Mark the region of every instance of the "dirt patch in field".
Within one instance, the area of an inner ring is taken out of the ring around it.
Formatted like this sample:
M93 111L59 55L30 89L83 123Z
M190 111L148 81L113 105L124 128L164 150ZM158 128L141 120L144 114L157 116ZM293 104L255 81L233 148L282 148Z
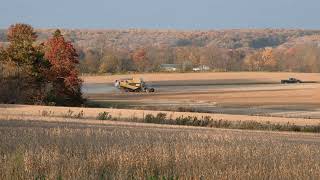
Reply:
M146 74L130 74L126 75L92 76L83 76L82 78L85 83L112 83L118 79L131 77L138 78L144 78L145 81L157 82L162 81L182 81L205 80L209 81L216 80L235 80L239 81L248 80L252 81L252 80L268 82L280 82L281 79L286 79L290 77L294 77L300 79L304 81L320 81L320 75L316 73L281 73L259 72L215 72L213 73L168 73Z

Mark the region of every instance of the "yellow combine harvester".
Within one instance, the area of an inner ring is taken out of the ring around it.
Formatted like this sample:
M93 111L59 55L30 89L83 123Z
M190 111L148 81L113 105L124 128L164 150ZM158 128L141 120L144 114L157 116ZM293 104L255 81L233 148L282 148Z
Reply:
M127 78L129 79L124 79L116 80L115 83L115 87L116 87L121 90L127 92L154 92L155 90L154 88L148 87L141 77L140 79L132 78Z

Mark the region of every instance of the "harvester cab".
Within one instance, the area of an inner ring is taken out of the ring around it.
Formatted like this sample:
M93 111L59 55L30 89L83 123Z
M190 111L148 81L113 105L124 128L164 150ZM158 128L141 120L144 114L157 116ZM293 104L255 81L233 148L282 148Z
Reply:
M150 87L149 88L145 82L142 78L127 78L129 79L124 79L116 80L115 83L115 87L125 92L154 92L155 90L154 88Z

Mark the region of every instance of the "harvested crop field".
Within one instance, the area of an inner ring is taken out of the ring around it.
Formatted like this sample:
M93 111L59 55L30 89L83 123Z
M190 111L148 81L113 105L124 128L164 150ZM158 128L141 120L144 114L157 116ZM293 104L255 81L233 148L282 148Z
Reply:
M118 122L102 124L97 124L88 122L84 123L32 121L8 120L0 120L1 145L0 150L0 179L80 179L117 179L130 179L134 178L143 179L171 178L188 179L288 179L318 179L320 175L320 146L319 135L315 134L293 133L280 133L253 131L224 130L203 128L128 123L124 124Z
M85 95L89 100L100 103L100 105L107 107L124 108L176 111L186 111L203 112L223 114L246 115L301 118L312 119L320 119L320 97L319 93L320 87L320 75L309 73L293 73L239 72L237 73L214 73L154 74L120 75L101 77L84 77L84 91ZM129 77L142 77L156 89L156 93L150 94L138 93L121 93L113 87L112 82L117 79ZM280 84L280 80L289 78L290 77L295 77L305 82L298 84Z
M0 104L0 179L297 179L320 179L320 172L320 104L318 74L252 73L202 73L200 74L177 74L176 78L170 77L176 74L138 76L143 77L157 89L157 93L119 93L112 87L112 81L122 76L112 76L107 81L101 77L85 77L84 92L90 103L101 106L101 108L36 106ZM300 78L307 83L282 85L278 81L285 76ZM159 114L168 117L160 120ZM269 76L269 80L260 76ZM290 132L272 132L274 131L292 131Z
M273 82L279 82L280 79L286 79L290 77L294 77L300 79L304 79L310 81L320 81L320 75L316 73L291 73L257 72L216 72L212 73L169 73L135 74L123 75L101 76L85 76L81 78L87 83L113 83L115 80L123 78L132 77L138 78L143 77L147 81L155 82L164 81L171 81L206 80L254 80L266 82L266 81Z

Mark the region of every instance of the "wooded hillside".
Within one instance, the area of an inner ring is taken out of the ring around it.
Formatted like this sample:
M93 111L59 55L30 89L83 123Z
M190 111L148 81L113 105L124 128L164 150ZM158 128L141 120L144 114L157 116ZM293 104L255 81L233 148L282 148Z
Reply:
M230 30L193 31L163 30L146 30L140 29L118 30L91 30L77 29L73 30L65 29L61 31L69 41L70 40L80 47L85 49L90 48L99 49L97 48L113 47L133 50L142 46L168 47L185 46L197 46L201 47L212 46L216 46L222 48L238 49L239 48L251 48L255 49L267 47L275 47L288 42L293 41L297 38L313 35L320 35L320 30L294 30L276 29L236 30L238 29ZM55 29L39 29L37 30L40 41L48 38L52 34ZM0 30L0 41L5 42L6 40L6 30Z
M200 65L208 65L212 70L219 71L257 70L280 71L293 71L316 72L320 71L318 56L320 57L319 49L320 39L320 30L298 30L276 29L247 29L196 31L158 30L131 29L125 30L106 30L64 29L62 32L66 39L72 42L80 54L81 68L81 72L86 73L109 73L129 71L160 71L160 64L179 64L181 71L188 71ZM37 29L38 42L44 42L54 31L54 29ZM6 30L0 30L0 40L2 44L6 44ZM134 58L137 53L144 56L137 61ZM264 52L266 48L272 48L272 51ZM312 51L314 55L311 57L309 52L305 51ZM300 60L304 63L297 64ZM269 53L268 57L265 53Z

